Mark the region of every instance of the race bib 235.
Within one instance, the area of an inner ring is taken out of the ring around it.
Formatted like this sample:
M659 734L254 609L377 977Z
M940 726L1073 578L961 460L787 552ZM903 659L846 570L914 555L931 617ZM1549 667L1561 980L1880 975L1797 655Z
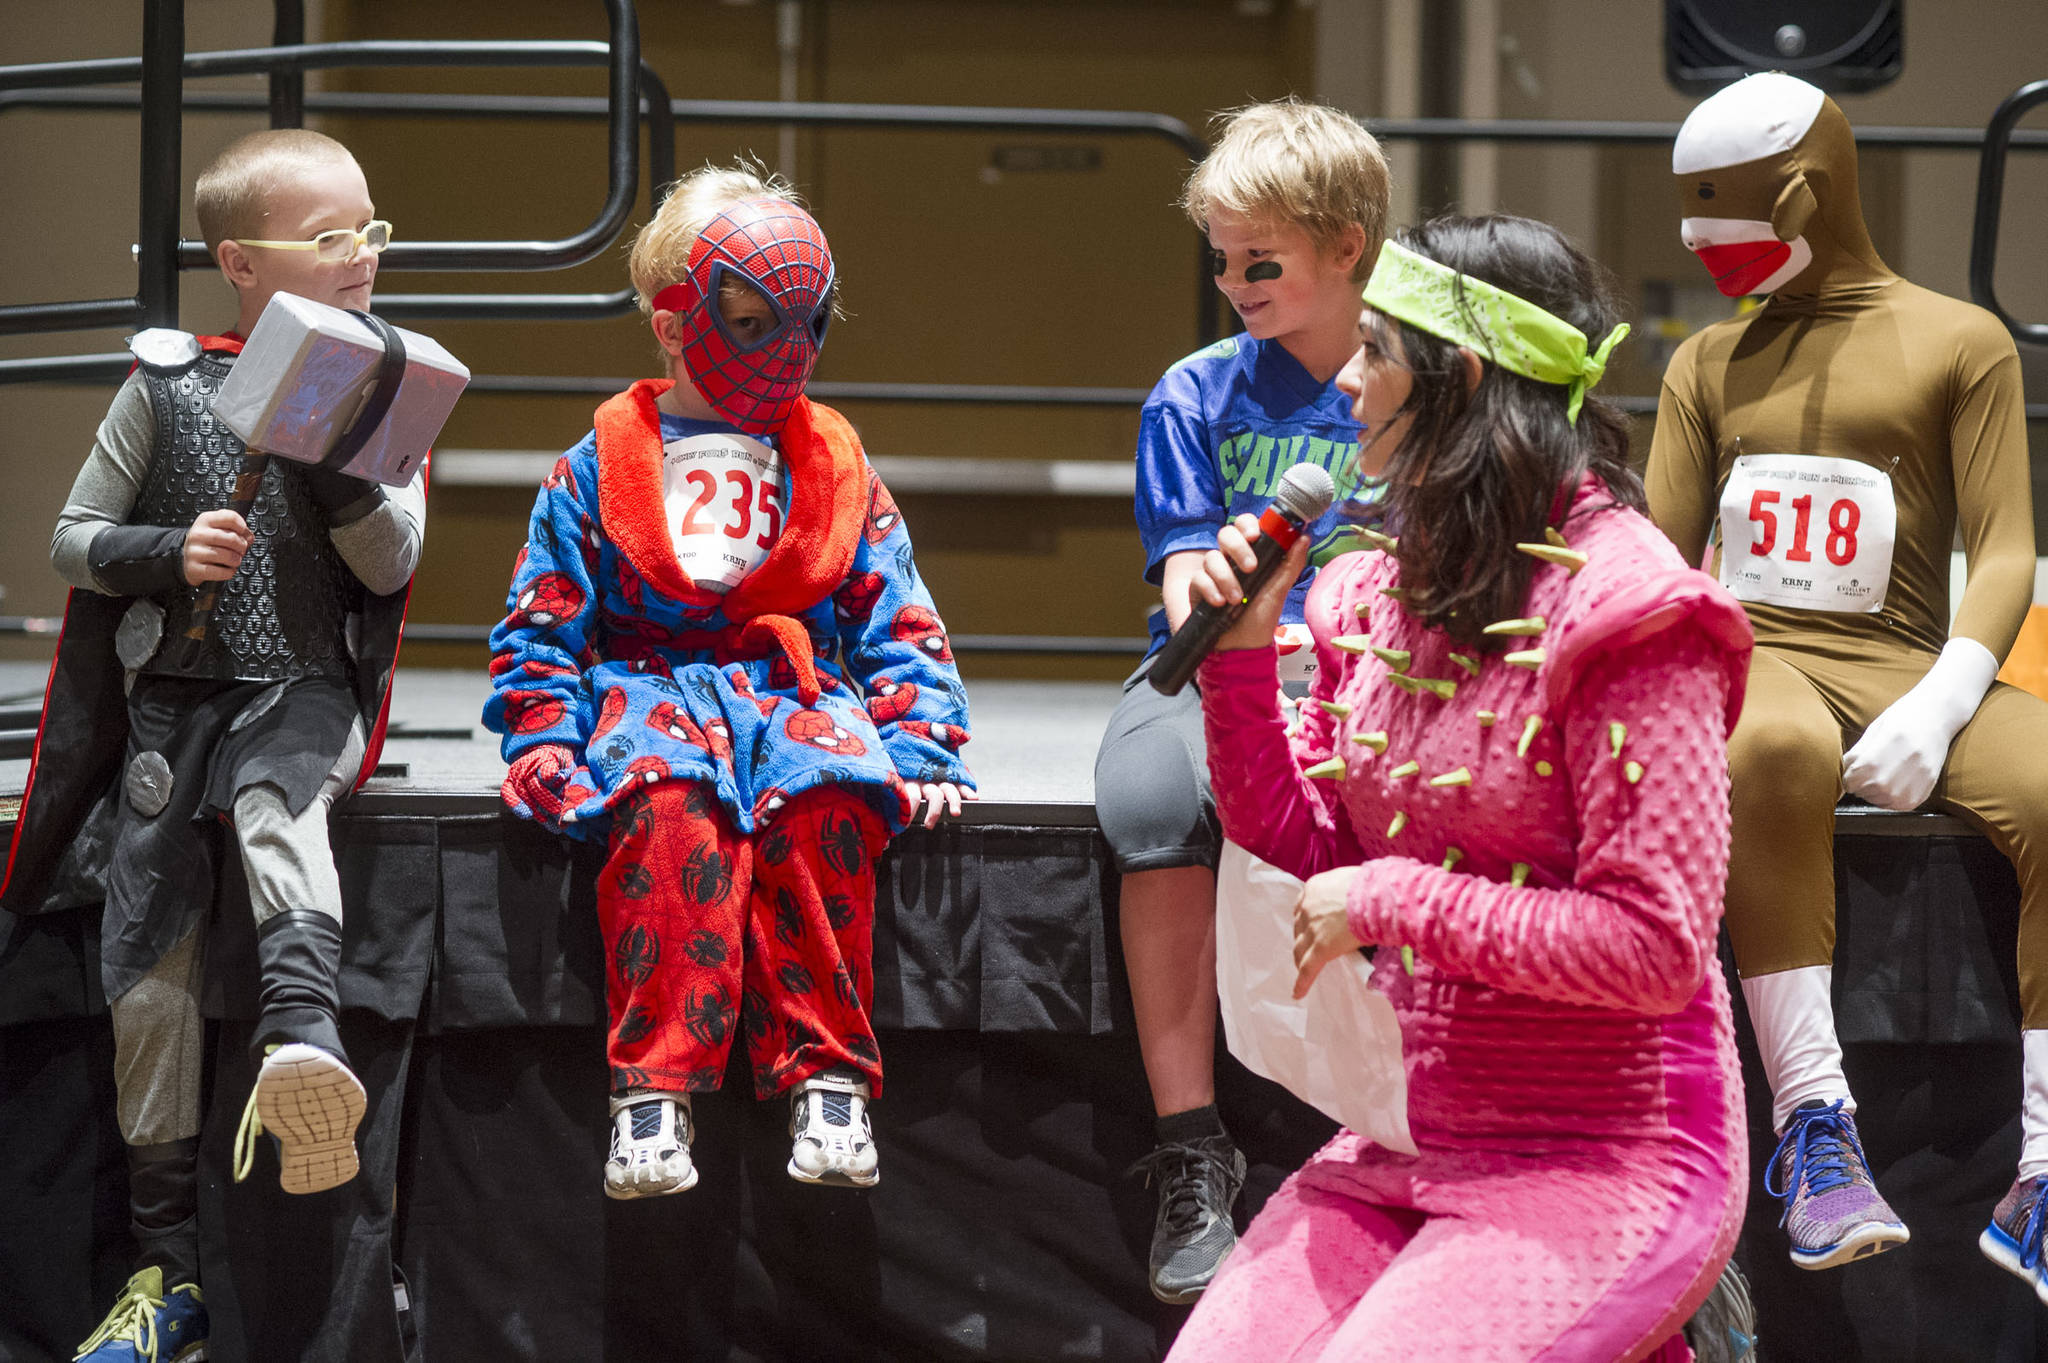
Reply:
M664 444L663 489L666 518L680 564L698 586L717 591L730 590L762 563L780 532L785 512L783 460L778 452L765 443L738 432L718 432L678 438Z

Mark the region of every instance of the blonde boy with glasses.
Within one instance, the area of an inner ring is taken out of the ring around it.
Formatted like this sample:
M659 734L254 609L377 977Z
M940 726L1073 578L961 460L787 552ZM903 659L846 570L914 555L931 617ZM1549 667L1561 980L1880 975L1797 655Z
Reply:
M215 895L213 820L231 823L256 923L261 1013L250 1054L257 1071L243 1130L276 1136L283 1191L308 1194L349 1182L358 1170L354 1134L367 1098L344 1053L337 1021L342 899L328 837L328 808L372 767L404 603L423 539L424 485L394 489L292 461L252 458L212 413L213 400L263 307L280 291L348 309L366 310L390 224L376 218L362 170L342 144L314 132L274 129L236 140L198 178L195 199L202 232L239 304L234 330L213 337L155 328L130 340L138 363L116 395L55 528L51 560L73 591L0 904L24 915L103 901L100 970L113 1021L118 1122L128 1149L137 1273L77 1357L100 1362L202 1358L208 1329L198 1270L196 1211L203 1033L198 1004L202 929ZM241 474L262 480L247 518L226 508Z

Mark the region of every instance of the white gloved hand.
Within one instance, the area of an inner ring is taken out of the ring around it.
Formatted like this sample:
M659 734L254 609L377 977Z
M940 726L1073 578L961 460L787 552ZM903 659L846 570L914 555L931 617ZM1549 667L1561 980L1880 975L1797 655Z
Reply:
M1940 776L1956 733L1971 719L1996 676L1999 664L1987 648L1973 639L1951 638L1923 679L1877 716L1843 759L1842 781L1847 791L1880 806L1901 811L1914 809L1927 800Z

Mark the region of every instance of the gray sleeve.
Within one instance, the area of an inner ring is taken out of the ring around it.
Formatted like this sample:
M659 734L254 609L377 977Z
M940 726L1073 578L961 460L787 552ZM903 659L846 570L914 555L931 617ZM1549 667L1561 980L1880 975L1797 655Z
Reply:
M411 578L419 561L424 535L425 497L422 474L418 473L404 488L387 488L384 501L368 514L331 530L332 540L346 563L371 592L384 596L401 590Z
M57 522L51 545L51 561L57 572L76 587L108 593L92 572L90 557L91 542L107 527L123 525L131 513L145 477L155 438L155 414L140 370L130 375L116 394Z

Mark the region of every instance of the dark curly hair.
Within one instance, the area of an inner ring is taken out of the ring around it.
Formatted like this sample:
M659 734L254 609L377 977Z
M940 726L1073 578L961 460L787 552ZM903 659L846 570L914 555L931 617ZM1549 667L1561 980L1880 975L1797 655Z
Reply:
M1480 632L1487 623L1521 614L1536 560L1514 548L1515 542L1540 542L1588 471L1601 480L1614 504L1645 511L1643 484L1630 468L1627 420L1617 407L1587 394L1575 425L1567 421L1568 390L1485 362L1478 385L1468 395L1465 368L1455 344L1373 311L1368 322L1386 340L1396 336L1414 385L1400 411L1413 414L1412 423L1384 467L1385 488L1378 512L1400 540L1396 551L1408 609L1471 648L1495 652L1516 643ZM1507 215L1440 217L1399 233L1394 240L1420 255L1512 293L1576 326L1596 348L1621 318L1605 271L1544 222Z

